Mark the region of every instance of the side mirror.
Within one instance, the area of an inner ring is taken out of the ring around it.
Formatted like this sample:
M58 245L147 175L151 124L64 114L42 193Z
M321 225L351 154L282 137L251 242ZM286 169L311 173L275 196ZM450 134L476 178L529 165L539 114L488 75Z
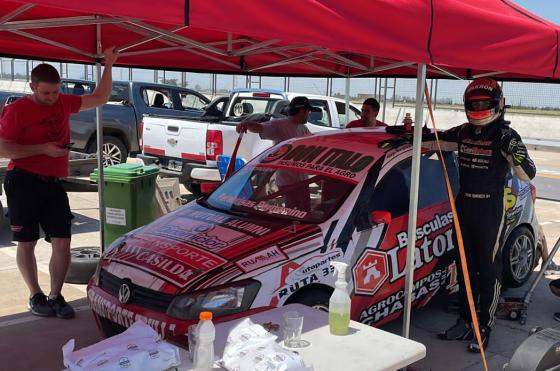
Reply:
M200 183L200 185L201 193L205 194L209 194L213 192L214 190L218 188L218 186L222 183L218 182L202 182L204 183Z
M371 218L371 222L374 224L388 224L390 223L392 219L391 214L389 211L374 211L370 214Z

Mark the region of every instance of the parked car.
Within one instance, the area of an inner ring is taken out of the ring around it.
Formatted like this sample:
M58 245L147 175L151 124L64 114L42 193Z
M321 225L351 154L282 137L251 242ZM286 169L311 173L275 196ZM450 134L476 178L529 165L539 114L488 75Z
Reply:
M127 81L123 82L115 81L113 85L109 102L103 106L102 112L103 128L103 149L105 164L110 165L124 162L130 153L137 154L140 150L140 137L142 130L142 115L150 113L157 113L165 117L200 117L204 112L203 108L211 101L203 95L192 90L175 86L151 83ZM96 126L96 110L92 109L71 115L70 119L72 150L91 153L97 151ZM63 79L61 85L61 91L68 94L82 95L91 93L95 88L95 82L82 80ZM0 92L0 101L4 100L7 105L25 94L22 93Z
M396 137L380 128L321 132L312 136L285 141L257 156L210 194L121 237L107 248L89 285L87 296L99 327L106 337L123 330L138 319L144 320L166 337L183 339L188 326L196 321L201 310L211 310L218 322L272 307L298 303L326 310L334 283L330 262L336 260L348 263L349 288L352 298L351 319L375 326L381 325L398 317L403 309L412 146L406 144L396 148L379 148L379 142ZM423 151L421 160L413 298L414 308L424 307L437 292L454 292L457 288L457 264L453 259L452 216L439 160L434 152ZM507 238L503 251L506 284L516 286L527 280L534 266L540 238L537 218L534 212L534 189L530 184L512 177L508 180L507 199ZM444 152L444 158L455 192L458 187L458 170L454 152Z
M267 121L272 118L284 116L290 99L300 94L308 97L313 108L307 126L311 132L341 128L346 125L345 101L334 97L285 92L277 90L261 89L236 89L228 96L218 97L210 103L201 119L173 119L150 115L143 117L143 153L139 156L146 163L157 163L161 168L160 174L177 177L192 194L201 195L200 183L220 180L216 159L220 154L231 154L237 139L236 125L243 120ZM271 146L273 141L261 139L258 134L250 133L245 135L238 151L238 157L247 161ZM350 104L349 119L353 120L360 117L360 109Z

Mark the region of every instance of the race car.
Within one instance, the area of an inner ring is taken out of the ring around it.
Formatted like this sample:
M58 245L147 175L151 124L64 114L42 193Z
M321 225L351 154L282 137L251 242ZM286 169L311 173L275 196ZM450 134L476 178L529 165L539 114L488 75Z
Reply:
M105 250L94 276L88 286L88 300L99 328L104 336L110 336L123 330L139 319L148 323L163 336L182 344L189 325L196 322L200 311L213 311L215 321L224 321L288 303L299 303L326 310L334 285L332 260L348 263L349 290L352 297L351 319L377 327L398 317L404 309L404 289L412 147L406 143L395 146L379 145L397 137L381 128L365 128L327 132L283 142L257 156L211 193L119 238ZM423 150L420 172L413 298L414 308L424 307L437 292L453 292L457 290L457 266L453 256L452 215L439 159L436 153ZM538 250L539 230L534 208L534 187L510 176L506 193L508 229L504 250L506 284L521 285L533 270ZM455 192L458 187L458 174L455 153L444 151L443 158Z

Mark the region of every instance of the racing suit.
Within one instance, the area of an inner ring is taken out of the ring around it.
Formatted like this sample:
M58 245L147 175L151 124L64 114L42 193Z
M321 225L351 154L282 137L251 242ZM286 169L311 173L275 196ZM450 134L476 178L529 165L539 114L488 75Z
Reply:
M458 150L460 189L455 201L463 238L472 291L475 303L478 297L480 308L479 323L490 328L495 322L495 314L500 296L502 269L501 249L505 230L505 213L503 201L506 174L512 168L516 176L523 180L530 180L536 175L536 167L529 157L518 133L509 127L509 121L504 121L502 117L484 126L477 126L467 123L450 129L439 134L442 150ZM455 241L460 291L460 315L467 323L471 321L457 245L455 235ZM435 149L434 134L423 136L423 145Z

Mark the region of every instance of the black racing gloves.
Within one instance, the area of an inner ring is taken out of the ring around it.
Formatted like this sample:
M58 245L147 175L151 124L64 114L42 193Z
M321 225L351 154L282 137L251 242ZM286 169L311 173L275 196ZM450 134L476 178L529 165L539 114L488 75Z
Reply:
M514 165L519 166L526 160L528 156L528 152L526 146L519 140L510 134L506 134L502 137L501 150L507 155L511 155Z
M405 144L412 144L413 142L413 135L409 133L405 134L402 134L400 137L388 139L380 142L378 146L383 149L394 148L398 147Z

